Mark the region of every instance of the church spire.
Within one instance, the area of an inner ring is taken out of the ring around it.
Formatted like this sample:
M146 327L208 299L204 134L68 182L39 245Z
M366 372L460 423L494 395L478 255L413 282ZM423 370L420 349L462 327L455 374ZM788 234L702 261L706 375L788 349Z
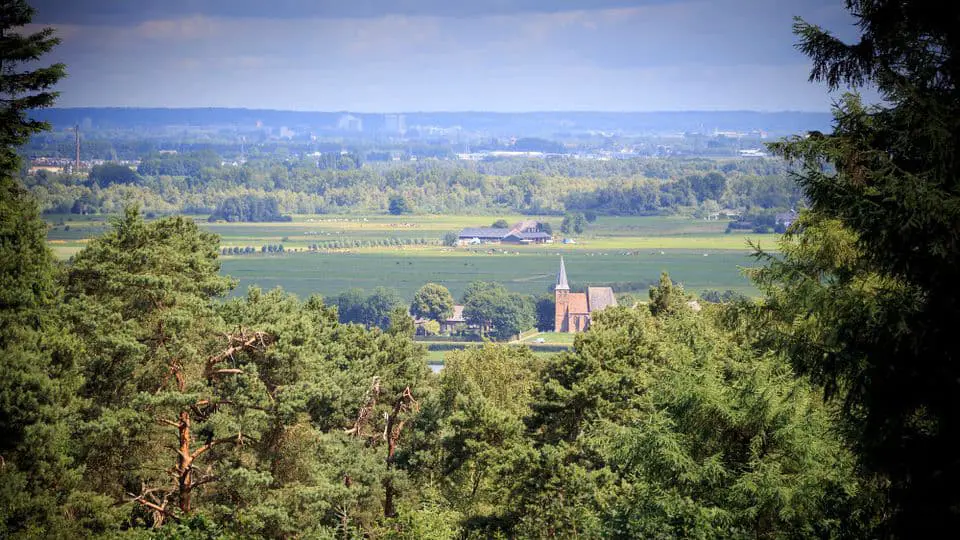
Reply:
M568 280L563 259L561 255L560 268L557 277L557 282L554 290L569 290Z

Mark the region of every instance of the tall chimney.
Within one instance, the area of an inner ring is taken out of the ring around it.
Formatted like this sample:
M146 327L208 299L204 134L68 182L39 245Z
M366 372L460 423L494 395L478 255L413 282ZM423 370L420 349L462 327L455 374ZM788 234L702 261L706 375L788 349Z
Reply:
M79 126L78 123L75 127L75 171L79 172L80 168L80 141Z

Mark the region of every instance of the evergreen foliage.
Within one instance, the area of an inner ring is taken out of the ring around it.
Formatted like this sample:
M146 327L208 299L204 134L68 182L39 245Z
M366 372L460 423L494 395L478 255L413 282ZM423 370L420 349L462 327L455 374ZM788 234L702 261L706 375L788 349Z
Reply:
M960 97L958 93L960 10L954 3L875 0L848 0L847 6L855 16L862 35L857 43L845 44L824 30L798 20L794 28L801 39L799 48L813 60L811 78L836 88L846 84L875 86L885 101L877 106L864 106L856 95L847 95L834 107L835 125L832 134L815 133L772 146L774 150L801 166L796 179L809 199L810 212L782 243L783 257L766 257L767 267L753 274L768 297L762 327L771 330L772 346L788 350L794 366L844 404L844 422L867 474L877 474L890 483L891 533L901 536L934 535L960 525L960 500L954 487L960 480L960 393L956 392L958 344L953 334L958 324L960 235L960 161L955 150L960 142Z
M33 134L49 129L48 123L27 118L28 111L51 107L59 93L50 90L66 74L65 66L59 63L44 67L35 67L35 63L60 43L53 28L44 28L35 33L25 34L21 32L31 21L35 10L23 0L7 0L0 7L0 99L0 169L9 175L17 172L20 161L15 149L26 143Z

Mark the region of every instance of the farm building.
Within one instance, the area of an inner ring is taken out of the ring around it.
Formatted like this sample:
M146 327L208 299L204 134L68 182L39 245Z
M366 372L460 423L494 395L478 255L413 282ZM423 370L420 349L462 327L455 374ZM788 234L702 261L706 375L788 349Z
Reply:
M534 220L525 220L509 228L495 228L491 227L475 228L465 228L458 234L458 241L460 245L470 244L493 243L530 244L552 243L552 235L542 231L542 225Z
M446 333L454 331L458 325L465 325L466 321L463 314L464 306L462 305L454 305L453 312L450 317L445 320L440 322L440 329L441 333Z
M589 327L592 313L599 311L610 306L616 306L617 302L611 287L587 287L586 293L571 293L563 260L561 257L560 267L555 288L555 332L574 333L584 331Z

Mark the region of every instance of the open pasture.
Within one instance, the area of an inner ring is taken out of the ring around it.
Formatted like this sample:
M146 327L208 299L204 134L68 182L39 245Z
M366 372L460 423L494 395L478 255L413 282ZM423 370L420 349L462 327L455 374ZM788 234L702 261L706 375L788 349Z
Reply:
M628 282L639 289L657 281L660 271L667 271L694 293L704 289L731 289L748 294L755 292L738 268L752 264L746 238L741 234L724 234L725 222L675 217L602 217L588 226L584 234L575 236L577 243L526 246L488 245L449 248L439 245L442 234L472 226L488 226L501 217L512 223L532 216L394 216L390 215L356 216L297 216L289 223L208 223L204 216L194 216L200 226L220 235L222 247L255 247L284 244L285 254L226 255L222 259L223 272L241 280L235 294L242 294L250 284L268 288L279 286L303 297L316 293L330 297L354 286L368 290L380 285L396 289L407 300L423 284L431 281L444 284L459 298L468 282L479 280L500 282L512 291L539 295L547 292L554 279L561 254L565 258L572 286ZM103 216L48 216L50 246L61 259L78 252L90 238L102 233L109 225ZM767 249L775 247L775 235L753 235ZM399 246L370 246L371 241L398 239ZM559 232L560 216L544 216L536 219L550 222ZM321 247L320 252L309 251L314 243ZM370 247L354 247L356 241Z
M478 280L499 282L512 291L537 295L547 293L555 279L560 253L556 251L531 251L518 254L476 254L467 252L435 255L426 250L410 251L350 253L300 253L277 256L241 256L224 258L221 271L240 280L240 292L253 283L265 288L280 286L303 297L316 292L328 297L355 286L368 290L381 285L396 289L405 299L410 299L418 288L427 282L442 283L458 298L469 282ZM661 271L668 271L672 277L694 292L704 289L731 289L750 294L753 290L737 268L752 263L744 251L719 250L708 252L685 250L669 250L631 254L615 251L571 251L563 252L571 287L620 282L655 283Z

